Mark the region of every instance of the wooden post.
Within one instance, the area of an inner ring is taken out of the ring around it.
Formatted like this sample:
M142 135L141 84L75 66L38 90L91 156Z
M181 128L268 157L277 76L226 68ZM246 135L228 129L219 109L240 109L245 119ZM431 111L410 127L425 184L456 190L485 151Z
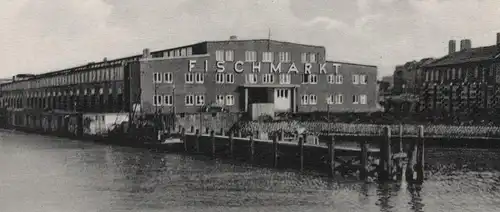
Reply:
M416 179L418 183L422 183L424 180L424 135L424 126L420 125L419 128L419 134L417 148L417 163L416 165L417 179Z
M328 155L327 159L328 167L328 173L330 177L334 177L335 173L335 136L333 135L332 134L331 139L328 143Z
M302 173L304 166L304 137L306 137L305 133L303 137L301 135L299 138L298 144L299 152L300 166L300 170Z
M392 167L391 164L391 132L390 127L386 126L388 127L384 127L384 136L381 142L380 149L380 154L381 154L379 162L379 175L380 179L385 181L386 180L390 179Z
M234 137L233 139L234 134L233 132L229 132L229 137L230 153L231 159L234 159Z
M415 171L414 167L416 163L417 153L416 155L417 146L417 142L415 139L411 139L411 140L409 143L410 146L409 147L407 151L407 156L408 160L405 172L405 177L407 182L412 182L414 181L414 177Z
M280 132L280 141L284 141L285 137L285 134L283 129L281 129Z
M200 145L199 147L200 143L199 144L200 140L200 129L196 129L195 136L195 149L196 153L199 153L200 149Z
M403 151L403 131L404 129L402 123L399 127L399 152L402 153Z
M366 141L362 141L360 145L361 147L360 163L361 165L360 175L360 179L365 180L367 179L368 175L368 150L369 146L367 142Z
M250 134L249 138L250 148L250 160L253 164L254 160L254 141L253 134Z
M215 132L213 129L211 132L210 130L211 144L211 152L213 157L215 158L216 156L216 143Z
M186 132L185 128L182 128L181 131L181 137L183 141L185 153L186 152L188 151L187 141L187 138L185 134L185 130Z
M278 166L278 158L279 154L278 149L278 139L279 139L277 135L273 137L273 157L274 165L273 163L274 168L277 168Z

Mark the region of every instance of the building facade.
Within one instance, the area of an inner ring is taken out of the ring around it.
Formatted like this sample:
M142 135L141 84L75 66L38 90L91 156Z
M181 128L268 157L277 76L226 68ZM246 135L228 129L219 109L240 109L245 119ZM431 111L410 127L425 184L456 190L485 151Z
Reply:
M398 95L406 93L413 94L417 94L420 92L419 89L423 81L422 78L423 67L428 64L432 63L435 60L432 58L425 58L418 61L412 61L408 62L403 65L396 66L393 76L393 82L392 95Z
M326 60L326 52L324 47L269 40L233 40L204 42L176 48L152 52L146 49L139 55L113 60L106 60L64 70L37 75L0 85L2 94L1 105L9 110L59 111L93 113L124 113L139 110L146 114L157 113L195 113L210 105L221 107L230 112L248 112L252 104L265 103L273 103L275 112L301 112L354 110L361 111L369 111L376 108L377 94L376 84L377 68L373 66L331 61Z
M471 41L467 39L461 41L460 50L456 51L455 41L449 41L449 54L425 66L424 71L421 76L424 80L420 94L420 111L428 113L438 117L450 117L455 119L463 117L473 118L497 112L500 108L500 33L497 33L497 44L490 46L471 48Z

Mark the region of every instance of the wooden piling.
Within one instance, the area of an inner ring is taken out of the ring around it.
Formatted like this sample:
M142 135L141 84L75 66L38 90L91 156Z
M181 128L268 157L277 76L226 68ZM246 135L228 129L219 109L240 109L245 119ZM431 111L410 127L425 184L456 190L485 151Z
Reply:
M403 133L404 129L402 124L400 124L399 129L399 152L402 153L403 151Z
M196 153L199 153L200 151L200 129L196 129L195 136L195 149Z
M276 168L278 167L278 153L279 155L278 150L278 137L277 135L273 137L273 152L272 150L273 154L273 167Z
M360 175L360 179L365 180L367 179L368 175L368 150L369 146L367 142L366 141L362 141L360 145L361 147L360 163L361 165Z
M304 138L306 137L305 133L304 136L300 136L299 139L298 144L299 154L300 166L300 170L302 173L304 166Z
M417 177L416 181L421 184L424 180L424 147L425 149L424 142L424 126L420 125L419 128L419 134L417 142L417 152L416 171Z
M211 145L211 153L212 157L214 157L215 159L216 155L216 144L215 131L213 130L210 131Z
M253 164L254 160L254 148L255 144L254 141L253 134L250 134L249 138L250 150L250 162L252 162Z
M285 134L283 129L281 129L280 132L280 139L278 140L283 141L285 140Z
M230 155L231 159L234 159L234 137L233 139L234 134L233 132L229 132L229 139Z
M392 170L391 151L391 132L390 127L386 126L384 129L383 139L381 140L380 151L381 157L380 155L379 166L379 176L381 180L389 180L392 174Z
M328 155L327 159L328 169L328 173L330 177L334 177L335 173L335 137L336 136L332 135L330 141L327 143L328 147Z
M186 132L185 128L182 128L181 131L181 139L183 140L184 148L185 152L189 151L188 150L187 142L187 138L185 134L185 130Z
M405 172L405 177L407 182L412 182L414 181L414 177L415 171L414 167L416 163L417 153L416 155L417 146L417 142L415 139L411 139L409 142L409 147L407 151L407 164Z

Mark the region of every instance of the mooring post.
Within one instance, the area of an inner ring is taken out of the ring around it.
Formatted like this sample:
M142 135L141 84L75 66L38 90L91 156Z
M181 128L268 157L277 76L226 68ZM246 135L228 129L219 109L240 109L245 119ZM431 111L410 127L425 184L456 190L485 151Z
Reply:
M299 151L300 166L300 170L302 173L304 166L304 140L307 135L305 133L304 135L299 137L298 145Z
M211 153L212 157L214 157L215 159L216 155L216 144L215 131L213 130L210 131L211 145Z
M273 137L273 163L274 161L273 165L275 169L276 168L278 167L278 137L277 135Z
M380 154L381 154L379 162L379 175L381 180L386 180L390 179L392 167L391 164L391 131L389 126L385 126L387 127L384 127L384 132L383 136L384 136L381 142L380 149Z
M200 149L200 137L201 139L200 133L200 129L196 129L195 136L195 149L196 153L199 153Z
M250 149L250 160L253 164L254 160L254 142L253 133L251 133L249 137Z
M367 179L368 175L368 143L365 141L361 141L361 151L360 160L361 166L360 175L360 179L365 180Z
M229 132L229 137L230 153L231 159L234 159L234 137L233 139L234 134L233 132Z
M418 183L422 183L424 180L424 135L424 126L420 125L419 128L419 132L417 148L417 163L416 165L417 179L416 179Z
M328 169L328 173L330 177L334 177L335 171L335 137L333 134L331 137L331 140L327 143L328 147L328 155L327 159Z
M185 130L186 132L185 128L182 128L181 131L181 139L183 140L184 148L185 152L189 151L188 150L187 143L187 138L185 134Z

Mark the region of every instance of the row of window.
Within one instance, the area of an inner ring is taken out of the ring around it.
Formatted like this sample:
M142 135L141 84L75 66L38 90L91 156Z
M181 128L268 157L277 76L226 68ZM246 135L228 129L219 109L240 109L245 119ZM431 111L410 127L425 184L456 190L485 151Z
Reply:
M344 98L342 94L337 94L333 95L329 95L326 99L327 104L331 105L334 104L343 104L344 102ZM301 98L301 104L304 105L315 105L318 103L317 100L317 96L313 94L309 94L311 95L302 95ZM352 98L352 103L355 104L367 104L367 95L353 95Z
M187 106L201 106L205 105L205 95L186 95L184 99L184 104ZM153 98L153 105L156 106L171 106L174 104L174 100L172 95L154 95ZM234 105L235 101L233 100L235 100L233 95L217 95L216 98L216 103L219 105L223 105L230 106Z
M188 48L184 48L172 50L164 52L163 53L163 57L178 57L191 56L193 54L192 49L192 47L186 47Z
M48 87L69 85L74 84L87 83L91 83L107 81L123 80L123 72L121 67L114 67L112 68L106 68L83 72L77 72L63 75L44 78L27 81L4 85L2 89L5 90L13 90L39 88Z
M163 73L163 80L161 73L155 72L153 75L153 83L173 83L173 74L170 72ZM190 84L195 83L204 83L204 73L200 72L195 73L185 73L185 82ZM230 73L215 73L215 82L219 84L224 83L228 83L232 84L235 80L234 74ZM302 74L302 84L317 84L319 79L317 74ZM343 84L343 75L329 74L331 75L327 75L327 82L330 84ZM353 84L367 84L368 79L366 75L353 75L352 80ZM275 83L275 74L262 74L262 83L267 84L271 84ZM246 74L246 84L254 84L258 83L258 74L252 73ZM291 74L279 74L279 84L291 84Z
M104 94L104 88L94 89L96 88L90 88L86 89L81 89L80 93L80 89L65 91L48 91L28 92L15 94L11 93L8 93L4 94L3 98L16 98L29 97L27 98L34 97L41 97L62 96L71 96L75 95L77 96L81 94L86 95L93 95L97 94L102 95ZM122 90L120 88L116 89L116 94L121 94ZM108 89L108 94L112 94L114 90L111 88Z
M484 78L488 76L492 77L494 76L494 72L484 68L482 68L482 72L480 67L479 67L476 67L472 68L453 68L445 70L434 70L426 71L425 74L425 80L428 81L438 81L451 80L466 79L470 77L477 79L480 77L480 73L482 73L481 76L483 80Z
M215 54L216 58L216 61L233 61L235 60L234 55L234 51L232 50L217 50ZM310 63L314 63L318 60L317 59L316 53L302 53L301 58L304 63L308 62ZM258 60L256 51L245 51L245 61L248 62L257 62ZM291 62L291 56L290 52L278 52L278 58L279 62L283 62L286 63ZM267 63L275 62L274 61L274 52L262 52L262 56L261 61Z

